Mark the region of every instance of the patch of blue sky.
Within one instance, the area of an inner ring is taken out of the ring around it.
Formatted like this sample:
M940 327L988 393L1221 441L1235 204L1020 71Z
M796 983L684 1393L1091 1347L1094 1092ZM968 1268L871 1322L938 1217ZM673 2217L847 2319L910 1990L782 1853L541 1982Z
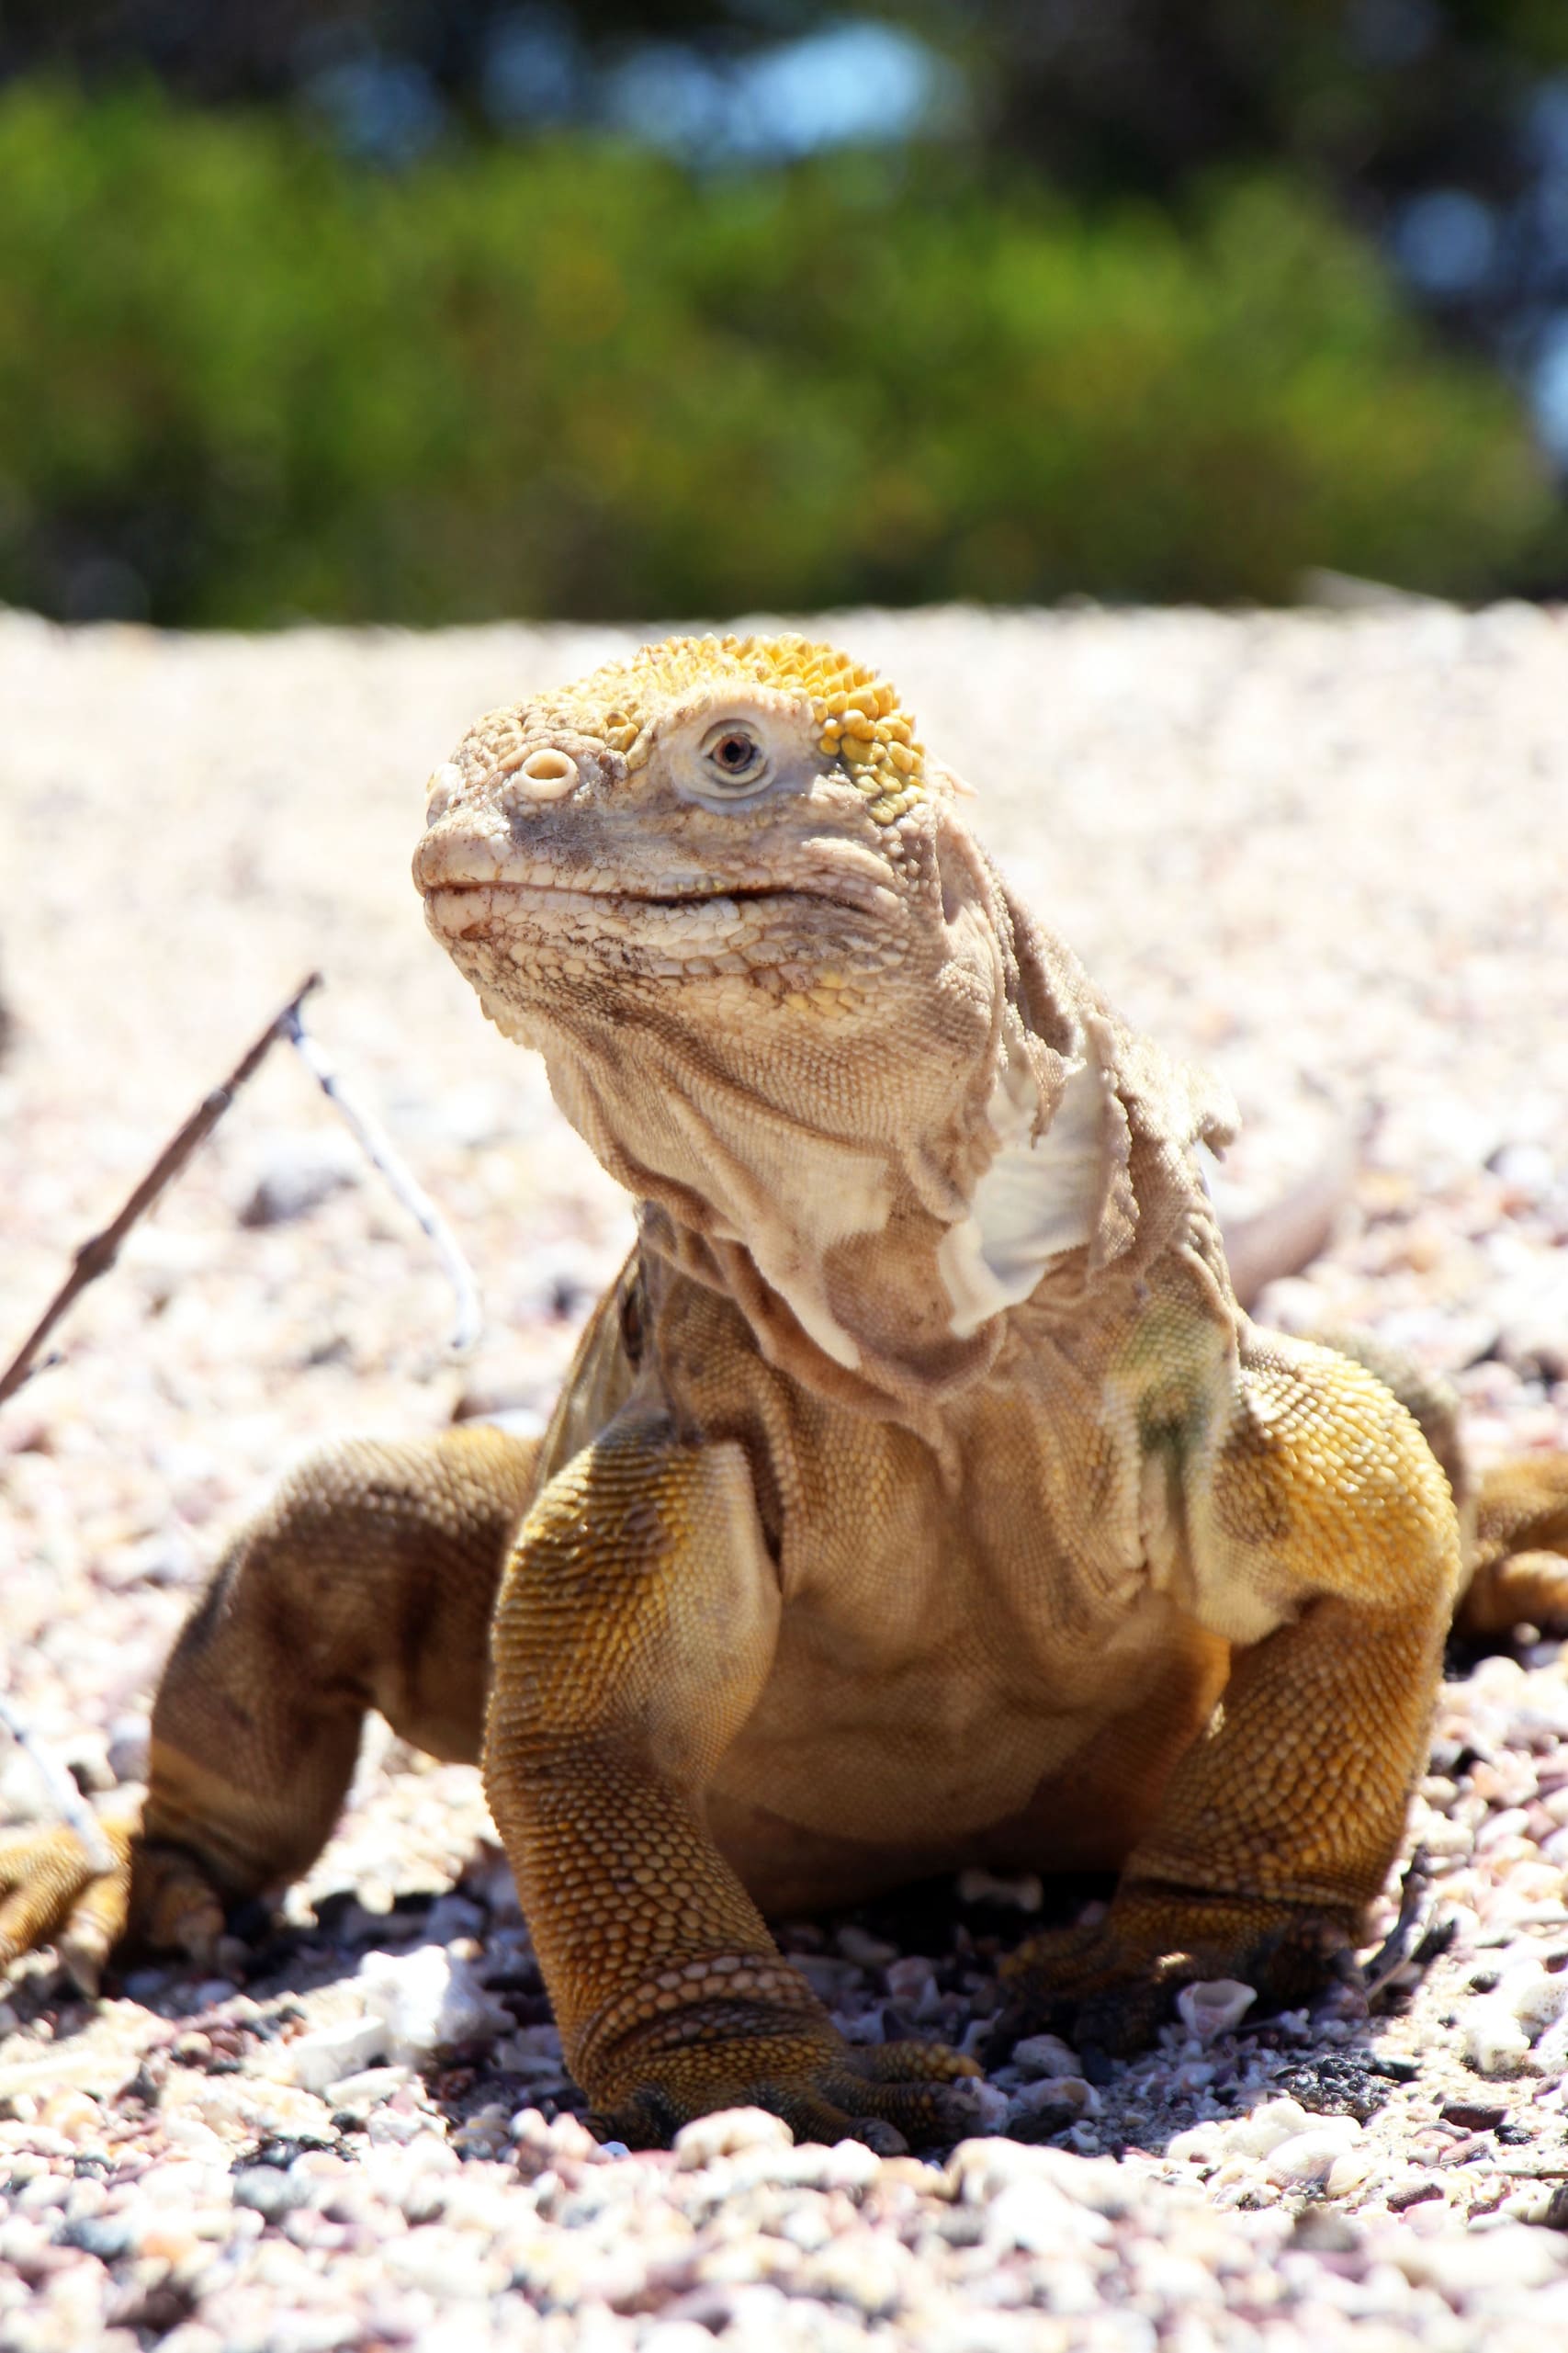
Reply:
M602 62L586 46L568 12L545 1L513 11L494 27L482 59L479 86L484 108L498 128L513 130L559 122L604 123L696 164L781 162L834 147L896 143L920 130L957 124L963 105L963 80L953 63L909 31L869 19L846 17L795 39L742 50L716 51L672 41L643 40ZM417 64L381 55L371 44L347 43L327 51L304 78L305 97L344 152L393 167L418 160L450 127L447 107L430 76Z
M481 62L480 87L485 111L502 129L570 120L583 114L591 74L575 23L559 7L535 5L511 12L491 28Z
M1539 170L1555 176L1568 175L1568 74L1547 77L1535 90L1528 106L1524 129L1524 151Z
M610 69L604 86L604 114L618 128L694 164L782 161L834 147L893 143L952 119L960 96L957 72L929 45L896 27L851 17L787 42L724 59L671 43L643 43Z
M1395 259L1405 277L1423 296L1440 300L1473 296L1487 284L1496 261L1498 243L1497 221L1491 206L1472 193L1456 187L1425 191L1403 206L1393 226L1393 243Z
M1537 434L1551 460L1568 473L1568 309L1549 321L1539 340L1529 377L1529 395Z
M337 144L348 154L392 167L413 163L434 144L446 128L446 107L427 74L416 64L367 52L328 64L311 74L303 86L307 104L326 121Z

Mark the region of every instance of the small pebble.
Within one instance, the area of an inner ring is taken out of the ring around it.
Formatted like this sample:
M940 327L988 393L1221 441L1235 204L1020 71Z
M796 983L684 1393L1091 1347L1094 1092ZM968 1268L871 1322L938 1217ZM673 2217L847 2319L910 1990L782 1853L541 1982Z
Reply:
M1359 2142L1362 2128L1349 2117L1317 2118L1308 2129L1275 2144L1268 2153L1265 2168L1266 2178L1282 2188L1305 2189L1325 2185L1338 2160Z
M1023 2086L1016 2097L1018 2105L1025 2113L1039 2114L1056 2110L1066 2119L1082 2116L1097 2116L1103 2112L1103 2102L1098 2090L1081 2076L1066 2076L1042 2079Z
M673 2143L678 2166L683 2172L711 2164L716 2158L753 2148L784 2148L792 2145L793 2135L784 2120L755 2107L725 2110L697 2119L678 2130Z
M513 2025L512 2014L487 1992L473 1964L439 1944L428 1943L405 1955L372 1951L361 1962L358 1983L368 2011L385 2024L388 2053L395 2061L424 2059L444 2049L482 2038L491 2039Z
M1462 2099L1448 2101L1438 2111L1443 2121L1477 2132L1494 2131L1507 2121L1508 2111L1504 2105Z
M1043 1903L1043 1884L1037 1874L1028 1872L1003 1877L975 1866L960 1872L956 1884L960 1901L966 1906L989 1902L1028 1913L1039 1912Z
M840 1951L845 1958L864 1968L881 1970L898 1958L897 1947L851 1924L840 1929L836 1940Z
M1231 2124L1226 2134L1227 2145L1243 2155L1265 2158L1275 2149L1308 2129L1312 2121L1299 2102L1287 2097L1264 2101Z
M1183 1985L1177 1997L1177 2008L1183 2022L1205 2049L1219 2036L1235 2028L1257 1999L1255 1989L1238 1981L1224 1979Z
M318 1132L275 1136L264 1145L242 1187L238 1208L240 1224L254 1227L277 1226L303 1217L344 1187L356 1183L363 1171L352 1143L327 1128Z
M314 2188L309 2178L271 2166L258 2166L241 2170L233 2178L232 2195L235 2205L254 2210L270 2222L310 2202Z
M1463 2023L1465 2054L1479 2074L1490 2077L1506 2077L1519 2075L1529 2058L1529 2038L1512 2006L1492 1995L1478 1998L1468 2011Z
M1011 2064L1025 2076L1046 2077L1076 2076L1081 2075L1082 2064L1078 2055L1060 2038L1053 2034L1039 2034L1020 2040L1011 2052Z

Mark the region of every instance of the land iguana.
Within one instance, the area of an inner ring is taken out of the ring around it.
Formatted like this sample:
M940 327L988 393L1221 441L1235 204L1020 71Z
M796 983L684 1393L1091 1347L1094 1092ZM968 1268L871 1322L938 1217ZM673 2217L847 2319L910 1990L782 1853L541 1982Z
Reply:
M1101 1922L1030 1938L1008 1968L1010 2027L1061 2022L1083 2045L1121 2052L1149 2037L1181 1982L1231 1975L1289 2005L1344 1971L1399 1844L1457 1596L1474 1626L1568 1618L1568 1462L1520 1466L1468 1496L1442 1398L1393 1367L1255 1329L1235 1298L1199 1154L1228 1133L1219 1093L1126 1027L998 877L887 681L830 648L784 637L666 641L477 724L435 779L415 869L430 924L503 1032L543 1053L558 1103L639 1205L637 1247L588 1325L550 1428L537 1442L471 1427L406 1443L336 1442L299 1466L231 1544L175 1649L155 1698L146 1808L97 1880L69 1829L20 1833L0 1846L0 1960L51 1938L89 1981L122 1936L210 1956L230 1906L299 1875L333 1827L370 1707L421 1748L482 1766L571 2067L604 2133L649 2146L707 2110L758 2103L806 2137L941 2140L963 2128L971 2061L923 2042L849 2048L763 1917L842 1904L957 1866L1120 1871Z

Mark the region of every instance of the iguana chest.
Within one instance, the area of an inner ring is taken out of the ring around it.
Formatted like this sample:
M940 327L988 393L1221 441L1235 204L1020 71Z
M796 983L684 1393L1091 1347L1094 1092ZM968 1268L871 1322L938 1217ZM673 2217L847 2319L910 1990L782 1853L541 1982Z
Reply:
M928 1453L895 1429L867 1421L842 1422L823 1445L796 1449L780 1561L785 1603L771 1680L714 1784L719 1800L766 1811L800 1829L880 1846L944 1850L1020 1813L1119 1716L1136 1710L1190 1641L1146 1558L1139 1463L1090 1431L1071 1444L1072 1465L1061 1460L1065 1431L1003 1409L994 1430L977 1436L957 1485L945 1484Z
M735 1308L709 1288L667 1278L655 1286L653 1371L677 1427L746 1451L784 1605L768 1682L705 1793L714 1837L767 1907L831 1902L969 1859L1038 1868L1115 1859L1139 1832L1176 1758L1209 1717L1229 1656L1190 1616L1181 1499L1169 1448L1149 1439L1120 1365L1143 1328L1123 1318L1062 1342L1034 1332L944 1415L947 1459L908 1427L841 1407L765 1362Z

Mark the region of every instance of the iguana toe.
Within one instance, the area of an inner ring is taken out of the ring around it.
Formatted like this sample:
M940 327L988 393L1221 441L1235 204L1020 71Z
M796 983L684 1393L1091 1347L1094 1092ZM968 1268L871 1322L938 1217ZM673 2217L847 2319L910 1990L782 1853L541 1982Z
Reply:
M181 1952L202 1965L216 1966L226 1924L223 1901L196 1856L175 1846L152 1843L138 1848L133 1863L130 1927L136 1938L154 1951Z
M964 2136L978 2121L979 2107L971 2086L980 2072L976 2063L941 2045L908 2042L873 2047L844 2046L818 2065L740 2081L712 2080L673 2087L653 2082L640 2084L616 2107L590 2114L589 2124L601 2140L616 2140L634 2149L669 2146L681 2127L700 2116L731 2108L759 2108L786 2121L797 2143L860 2139L883 2155L897 2154L912 2146L946 2145Z
M1077 2051L1121 2057L1148 2046L1171 2013L1178 1991L1191 1984L1229 1977L1254 1988L1258 2015L1300 2005L1333 1983L1356 1977L1354 1952L1345 1924L1315 1910L1238 1898L1143 1895L1117 1906L1099 1923L1043 1933L1031 1940L1002 1965L1008 1996L986 2054L994 2065L1026 2033L1049 2029L1063 2032Z
M62 1825L16 1834L0 1840L0 1971L28 1951L51 1943L59 1945L62 1959L83 1993L95 1994L107 1951L124 1929L130 1896L129 1832L104 1826L106 1838L116 1858L112 1871L99 1872L74 1830Z
M29 1951L53 1944L62 1965L84 1996L96 1996L110 1952L124 1942L183 1954L202 1965L216 1966L224 1942L225 1918L221 1899L196 1857L178 1847L142 1843L129 1823L100 1825L116 1861L109 1872L97 1871L74 1830L64 1825L0 1838L0 1972Z

